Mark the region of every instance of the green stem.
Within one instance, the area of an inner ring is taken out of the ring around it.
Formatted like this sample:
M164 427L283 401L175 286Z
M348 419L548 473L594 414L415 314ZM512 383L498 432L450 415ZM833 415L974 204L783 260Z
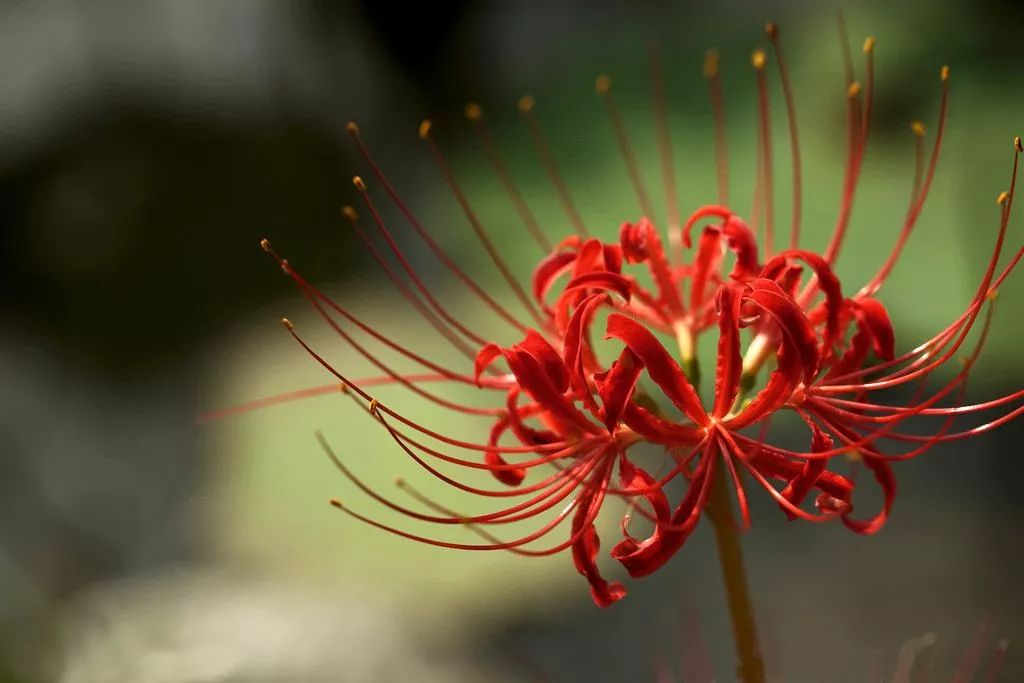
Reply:
M714 530L718 554L729 610L734 639L739 660L737 670L738 679L744 683L764 683L765 673L746 573L744 566L741 544L732 508L725 471L713 476L708 514Z

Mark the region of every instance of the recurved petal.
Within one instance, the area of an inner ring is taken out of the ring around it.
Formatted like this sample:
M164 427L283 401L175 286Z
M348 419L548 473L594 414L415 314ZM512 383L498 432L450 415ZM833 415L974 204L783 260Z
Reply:
M640 358L652 380L659 386L672 403L698 425L707 426L709 419L702 406L698 395L678 364L650 331L641 324L623 314L613 313L608 319L605 338L616 338L623 342Z
M601 413L604 423L610 433L614 432L621 419L627 403L631 398L643 367L642 361L627 347L622 350L619 357L606 372L595 374L594 379L598 392L602 402Z

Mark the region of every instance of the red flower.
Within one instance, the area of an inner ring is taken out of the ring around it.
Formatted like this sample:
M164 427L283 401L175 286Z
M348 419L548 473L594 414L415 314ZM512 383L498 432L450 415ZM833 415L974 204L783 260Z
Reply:
M299 344L341 382L299 394L325 393L339 386L378 421L402 451L427 472L463 492L504 502L486 514L464 515L427 498L403 481L399 487L419 505L415 509L368 487L322 442L341 472L374 500L414 520L469 528L481 538L474 544L415 534L365 516L337 500L332 503L353 517L405 538L442 547L544 556L569 549L597 604L606 606L626 594L621 583L606 581L597 569L599 542L595 521L608 498L628 500L620 540L610 551L633 578L653 573L679 550L700 519L717 476L731 482L746 527L750 523L744 477L758 482L789 517L820 521L837 518L856 532L871 533L883 526L897 491L891 461L914 457L936 444L987 431L1019 415L1024 390L983 403L963 405L965 382L986 338L987 315L972 352L954 376L928 391L925 381L959 354L985 306L1022 256L1021 249L1000 269L1021 144L1016 139L1010 189L999 198L1000 217L992 258L969 306L947 327L914 349L897 355L893 325L883 304L876 298L918 221L935 172L945 125L949 69L941 71L942 99L934 147L924 163L922 125L913 124L919 160L903 228L875 277L850 296L833 270L845 237L869 136L873 93L873 39L864 43L866 84L856 83L847 59L847 161L837 222L829 245L821 255L801 248L801 165L791 85L771 26L791 141L793 209L787 249L775 249L773 175L765 52L753 53L759 94L758 175L750 221L728 208L723 108L714 52L705 63L715 113L719 198L680 222L673 186L671 147L660 83L655 79L655 109L669 209L667 244L651 220L651 202L606 77L596 83L606 105L644 217L621 225L616 242L592 237L556 167L529 97L519 102L533 140L575 232L553 247L513 183L475 105L467 106L467 115L529 234L545 252L527 288L504 260L433 140L429 121L419 129L472 229L527 317L514 313L458 266L407 206L374 161L354 123L348 129L381 188L442 266L511 330L518 342L496 342L502 333L480 333L439 299L396 241L362 179L354 180L389 257L363 229L354 209L344 209L354 229L398 292L463 358L455 364L432 360L369 325L307 281L263 241L324 322L383 374L367 380L352 379L328 363L284 320ZM479 439L467 441L440 433L371 395L371 387L398 383L419 397L467 418L482 418ZM843 453L863 462L883 491L882 509L867 518L854 514L854 479L829 469ZM770 419L782 410L794 412L808 428L808 451L786 449L766 443ZM696 338L712 329L718 336L712 400L700 397ZM954 416L1005 407L1009 411L968 431L951 431ZM477 387L482 401L469 405L449 399L434 388L448 383ZM453 469L490 471L500 487L484 488L467 484L449 472ZM510 541L494 529L527 519L538 521L535 531ZM422 366L423 374L403 374L384 362L377 348ZM637 449L653 443L666 454L658 472ZM928 434L900 430L916 417L940 421ZM891 388L918 386L914 396L892 404ZM646 519L650 533L638 538L629 529L631 517ZM567 518L570 530L556 541L544 541ZM616 349L611 356L593 342L596 332ZM680 479L686 483L676 501L670 485ZM760 370L773 366L757 392ZM662 343L674 339L679 359ZM815 512L802 506L813 495Z

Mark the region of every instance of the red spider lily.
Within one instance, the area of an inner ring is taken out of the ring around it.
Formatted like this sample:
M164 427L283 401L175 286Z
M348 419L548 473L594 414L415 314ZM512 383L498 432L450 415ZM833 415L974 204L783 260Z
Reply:
M656 571L681 548L703 514L716 477L731 482L745 527L750 523L744 477L753 478L791 518L821 521L838 518L857 533L874 533L884 524L895 498L896 480L889 462L914 457L935 445L991 430L1021 414L1024 390L979 404L963 404L966 381L986 338L988 315L961 369L929 392L925 381L958 356L985 306L1024 252L999 267L1013 201L1021 142L1016 138L1010 187L999 199L999 226L988 266L968 307L949 325L911 351L896 355L893 324L877 297L920 217L934 177L945 127L950 72L942 67L940 111L933 149L925 161L923 125L914 124L918 163L902 228L876 276L849 297L833 269L845 238L869 137L874 87L873 38L865 42L865 85L854 80L852 61L844 42L847 156L837 221L829 244L821 255L801 248L801 164L793 94L776 28L768 26L784 97L792 158L793 209L787 249L775 250L773 161L765 52L753 53L759 105L757 179L749 222L729 207L724 111L715 52L704 61L715 117L719 198L680 222L660 66L654 54L654 107L668 207L667 242L652 222L653 206L606 76L597 81L644 217L621 225L616 242L593 238L560 175L529 97L518 106L575 233L552 247L508 172L476 104L465 111L527 232L544 252L528 288L506 263L434 140L429 120L419 130L474 234L527 317L512 311L457 265L378 167L354 123L348 129L377 183L438 262L520 339L514 343L492 341L500 334L479 332L439 299L400 246L361 177L354 181L380 240L366 233L354 208L344 210L355 231L398 292L462 357L461 366L430 359L365 322L307 281L264 240L264 245L326 324L382 374L368 380L352 379L329 363L284 321L304 350L334 375L338 383L264 401L259 405L342 389L370 414L416 464L454 489L485 498L517 500L485 514L464 515L428 498L403 481L400 488L420 506L413 508L369 487L320 439L339 470L372 499L415 521L469 528L482 539L477 543L458 542L412 533L366 516L335 500L333 504L356 519L411 540L454 549L507 551L531 557L570 550L598 605L607 606L626 594L621 583L606 581L597 569L597 518L608 497L628 501L621 540L610 552L634 578ZM482 418L480 439L467 441L436 431L370 394L370 387L397 383L423 399L470 418ZM851 453L869 469L883 492L882 510L867 518L854 515L854 479L829 470L833 457ZM766 444L769 421L783 409L796 413L808 429L810 448L799 452ZM712 401L701 400L695 342L699 334L716 329L718 338ZM445 472L453 467L491 472L501 487L482 489ZM642 467L631 448L654 443L666 453L661 473ZM485 401L470 406L448 398L434 388L455 384L476 387ZM1007 412L967 431L951 431L955 416L1002 408ZM538 519L538 528L518 539L503 539L494 526ZM379 348L421 366L422 374L399 373L381 357ZM940 421L926 436L899 430L916 417ZM914 397L901 404L887 403L888 390L915 385ZM642 539L629 533L633 515L646 519L652 531ZM610 363L594 340L595 326L617 350ZM543 542L567 518L571 529L563 540ZM685 481L684 493L672 502L670 483ZM679 360L662 343L667 336L678 346ZM761 368L775 366L755 393ZM801 505L814 492L814 513Z

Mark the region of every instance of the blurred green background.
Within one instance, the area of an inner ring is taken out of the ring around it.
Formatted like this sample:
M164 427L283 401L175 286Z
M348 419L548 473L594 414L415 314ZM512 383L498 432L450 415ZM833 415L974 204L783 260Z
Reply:
M332 380L280 329L282 313L352 377L370 370L321 323L256 242L266 235L303 275L396 339L444 357L449 354L390 288L338 212L356 199L350 176L367 173L343 128L353 118L390 178L462 266L506 295L415 130L426 115L480 216L516 271L526 278L540 253L523 231L461 112L466 100L478 101L516 181L553 241L569 231L514 105L529 92L584 221L606 238L640 215L607 118L592 88L595 74L609 73L650 189L660 190L646 47L657 40L663 58L683 213L714 199L710 109L701 70L705 48L719 48L727 102L732 193L738 210L748 211L755 137L755 87L749 57L770 18L779 22L794 83L805 163L805 244L824 247L838 207L844 150L843 90L833 2L632 3L454 2L442 6L328 1L0 2L3 247L0 265L3 456L0 484L0 681L652 681L657 661L683 657L694 681L704 657L729 681L731 646L711 540L704 528L659 575L628 584L629 597L605 612L594 607L568 556L529 561L502 553L457 553L413 544L357 524L326 505L331 495L392 521L334 471L312 436L318 428L366 481L387 492L398 475L444 497L359 409L335 395L196 426L198 413ZM940 636L921 661L947 672L984 621L991 639L1024 637L1018 424L938 450L897 467L901 487L892 518L878 537L857 537L837 525L788 524L766 496L756 495L747 559L767 656L776 681L861 681L894 668L902 642L930 631ZM1024 130L1024 60L1018 35L1024 4L1009 0L843 4L856 58L864 36L877 37L877 110L849 238L837 270L851 292L875 272L902 224L913 171L912 120L921 119L934 134L940 65L953 68L949 126L938 174L919 227L881 296L895 320L901 350L929 336L962 311L984 269L996 227L995 197L1007 184L1012 137ZM1021 387L1020 328L1024 282L1017 276L1001 292L991 339L969 394L980 401ZM513 339L441 272L378 192L386 218L441 296L504 342ZM781 95L771 72L779 233L789 225L789 164ZM438 429L480 440L481 429L411 400L408 409ZM1021 680L1024 667L1012 644L1004 680ZM1011 249L1023 239L1019 219L1011 226ZM444 498L468 514L474 501ZM610 513L605 548L617 533Z

